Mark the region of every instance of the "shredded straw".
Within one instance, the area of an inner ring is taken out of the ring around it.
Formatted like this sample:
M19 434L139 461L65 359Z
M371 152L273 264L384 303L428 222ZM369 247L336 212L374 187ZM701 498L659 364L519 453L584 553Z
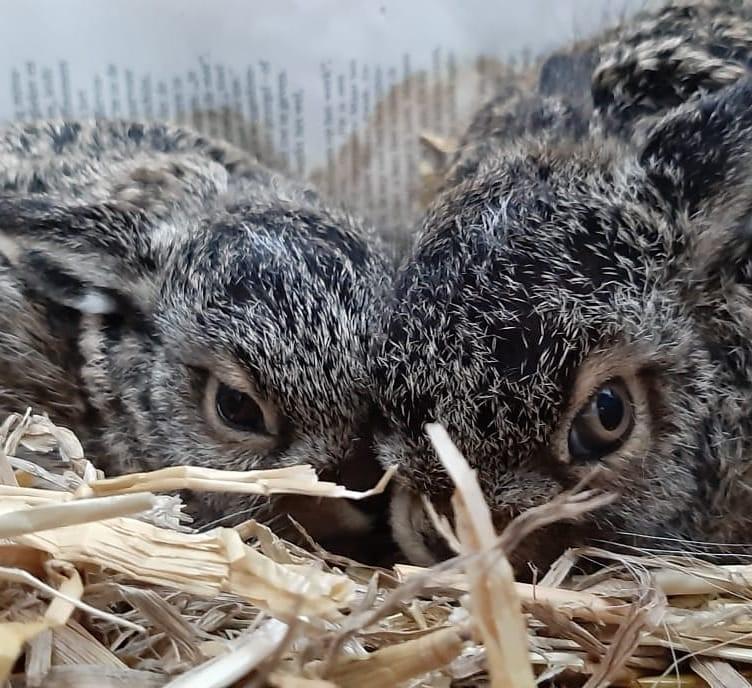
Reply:
M311 466L234 473L187 466L106 478L87 461L75 436L46 418L28 413L9 417L0 428L0 685L89 688L129 687L216 688L239 685L285 688L345 688L478 686L529 688L536 685L750 688L752 675L752 565L713 566L687 554L616 553L596 548L569 550L532 584L516 582L507 555L533 531L558 520L574 518L609 501L612 497L580 488L522 516L498 534L474 474L441 425L425 428L438 456L455 485L453 522L431 514L456 556L429 569L401 564L389 570L372 568L313 546L307 548L279 539L261 522L197 532L181 524L177 497L163 494L183 489L258 495L292 494L334 499L361 499L384 490L391 474L366 493L318 480ZM577 563L603 562L599 572L584 576Z

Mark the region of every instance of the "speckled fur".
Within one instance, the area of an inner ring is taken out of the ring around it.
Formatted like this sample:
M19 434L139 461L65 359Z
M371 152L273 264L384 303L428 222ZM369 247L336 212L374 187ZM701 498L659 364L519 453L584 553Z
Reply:
M562 524L529 539L514 556L522 574L528 561L545 566L566 547L594 538L633 543L641 535L723 542L752 542L752 518L748 506L752 447L752 234L749 223L752 206L752 81L692 99L628 142L624 136L568 138L524 136L486 154L465 176L456 178L432 204L412 254L398 274L388 327L374 350L372 369L384 415L393 428L380 439L379 454L384 465L399 464L402 488L394 496L392 516L395 535L409 557L423 564L444 553L421 511L419 494L429 494L440 510L448 511L449 483L423 433L427 421L442 421L476 470L499 527L527 508L544 503L591 472L593 464L574 461L565 449L571 417L601 383L614 376L630 380L635 391L636 428L622 448L598 462L602 470L594 485L618 493L619 501L573 524Z
M590 84L592 101L601 125L612 132L630 128L632 124L648 116L655 117L693 98L721 89L748 75L752 48L752 4L747 0L682 0L668 3L659 11L645 13L621 27L605 34L593 43L597 58Z
M187 131L156 124L56 122L13 126L0 133L0 414L22 410L29 405L80 433L88 454L109 474L182 463L240 470L312 463L323 477L368 480L353 462L368 458L369 397L364 358L391 268L379 243L348 213L322 205L314 191L278 176L238 150ZM230 382L241 380L280 410L278 439L261 447L256 438L227 435L207 422L200 398L210 373ZM190 502L201 523L228 516L224 524L247 518L256 500L223 494ZM332 531L358 524L337 523L338 516L323 502L317 516ZM259 505L258 517L273 513Z
M635 126L663 115L672 108L692 99L723 88L746 76L750 69L752 50L752 3L748 0L677 0L657 9L641 13L621 25L607 28L593 37L575 42L557 51L529 70L520 73L478 111L461 140L457 152L446 160L445 189L472 172L484 158L515 143L523 135L540 141L577 141L592 135L604 134L629 140Z

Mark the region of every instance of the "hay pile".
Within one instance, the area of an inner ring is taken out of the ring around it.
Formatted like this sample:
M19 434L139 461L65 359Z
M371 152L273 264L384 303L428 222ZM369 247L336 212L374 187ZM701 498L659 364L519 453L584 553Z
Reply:
M498 537L472 472L439 425L430 428L431 440L455 483L456 533L439 523L459 557L429 570L399 565L393 570L375 570L313 547L313 553L278 539L262 525L250 521L236 528L194 532L181 523L178 498L158 493L179 488L257 493L290 492L359 498L340 487L320 482L307 467L236 474L183 468L104 480L84 458L75 436L41 416L11 416L0 428L0 680L7 685L58 688L275 686L282 688L485 685L521 688L549 679L552 685L699 686L751 686L744 676L752 676L752 566L716 567L687 559L644 555L631 557L594 550L569 551L533 586L515 583L504 553L538 526L594 508L607 497L590 492L577 492L523 516ZM589 578L572 575L576 561L594 556L612 563Z

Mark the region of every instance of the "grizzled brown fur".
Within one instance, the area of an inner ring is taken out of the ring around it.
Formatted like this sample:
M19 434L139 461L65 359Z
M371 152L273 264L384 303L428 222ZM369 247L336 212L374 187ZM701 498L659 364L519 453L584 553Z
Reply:
M601 462L611 470L603 484L623 491L619 504L577 527L561 526L528 542L517 558L546 562L564 546L592 537L630 539L625 533L728 541L745 532L746 521L725 522L729 513L738 513L747 478L735 482L745 442L731 440L736 422L746 424L746 398L740 404L734 384L748 385L745 291L718 271L739 244L716 229L728 219L708 210L735 204L718 178L737 179L724 165L746 165L745 125L732 123L731 111L744 116L745 98L732 96L692 135L692 121L715 107L708 98L748 75L752 43L752 4L745 0L681 0L561 50L509 84L476 115L447 166L441 193L427 215L414 254L397 279L396 300L385 344L377 351L374 369L386 415L397 430L382 441L382 461L401 465L405 489L396 492L392 508L393 529L405 552L421 564L446 552L422 513L416 494L427 494L446 507L447 483L421 433L425 420L443 419L477 467L500 523L570 486L592 467L568 462L567 433L575 415L609 377L624 378L634 393L635 427L628 442ZM655 123L686 103L673 125ZM732 389L725 387L718 366L733 378ZM663 136L668 147L656 162L646 152L662 151ZM655 126L646 143L639 138L649 126ZM706 284L698 293L680 285ZM665 173L649 175L653 163ZM662 400L674 396L678 410Z
M597 56L590 83L593 105L603 126L617 132L648 116L656 116L701 94L714 92L731 84L748 74L752 47L752 4L747 0L680 0L669 3L659 11L645 13L621 27L602 36L591 49Z
M324 206L312 190L278 176L235 148L171 126L104 121L95 123L56 122L11 126L0 134L0 415L32 406L79 432L91 457L109 474L182 463L240 470L312 463L325 478L352 480L365 470L356 466L367 458L369 410L365 360L370 334L388 281L389 265L376 241L348 213ZM223 426L212 409L212 379L252 396L264 410L265 431L243 432ZM192 505L201 522L227 517L226 522L271 513L248 497L214 495ZM315 519L332 530L363 527L364 515L328 513L324 502Z
M591 38L573 43L546 58L541 64L509 80L501 91L478 111L463 137L456 153L448 159L444 189L473 171L484 157L515 142L520 136L533 136L540 140L577 140L598 132L629 139L635 125L661 115L692 98L724 88L749 73L752 50L752 3L748 0L677 0L657 10L643 12L622 25L611 27Z
M524 136L488 150L465 173L454 177L427 213L413 253L399 272L388 326L374 353L372 372L390 431L382 436L378 451L383 464L400 466L401 484L392 501L392 530L408 556L421 564L444 554L422 509L419 495L426 494L445 511L450 485L423 433L426 421L442 421L476 470L500 526L527 508L546 502L600 466L596 485L619 493L618 501L576 523L561 525L529 540L515 557L522 572L526 561L545 565L565 547L595 538L630 543L647 536L721 542L751 542L752 517L748 508L752 446L752 176L752 82L744 79L736 85L695 96L630 141L628 136ZM594 462L573 457L568 442L572 421L603 384L620 379L629 391L633 426L621 445Z

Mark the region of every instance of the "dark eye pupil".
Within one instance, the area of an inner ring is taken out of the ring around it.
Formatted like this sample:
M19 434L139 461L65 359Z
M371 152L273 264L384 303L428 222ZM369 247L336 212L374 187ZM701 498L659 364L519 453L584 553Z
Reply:
M619 427L624 417L624 403L620 396L616 394L612 388L606 387L599 391L596 399L596 403L599 419L604 428L609 431L612 431Z
M568 433L568 448L571 457L577 460L592 460L600 458L618 449L629 436L634 426L634 411L629 392L624 383L618 380L603 385L580 410L573 420Z
M260 432L265 432L265 427L263 415L259 406L251 397L239 391L220 383L216 395L216 406L218 415L227 425L243 431Z

